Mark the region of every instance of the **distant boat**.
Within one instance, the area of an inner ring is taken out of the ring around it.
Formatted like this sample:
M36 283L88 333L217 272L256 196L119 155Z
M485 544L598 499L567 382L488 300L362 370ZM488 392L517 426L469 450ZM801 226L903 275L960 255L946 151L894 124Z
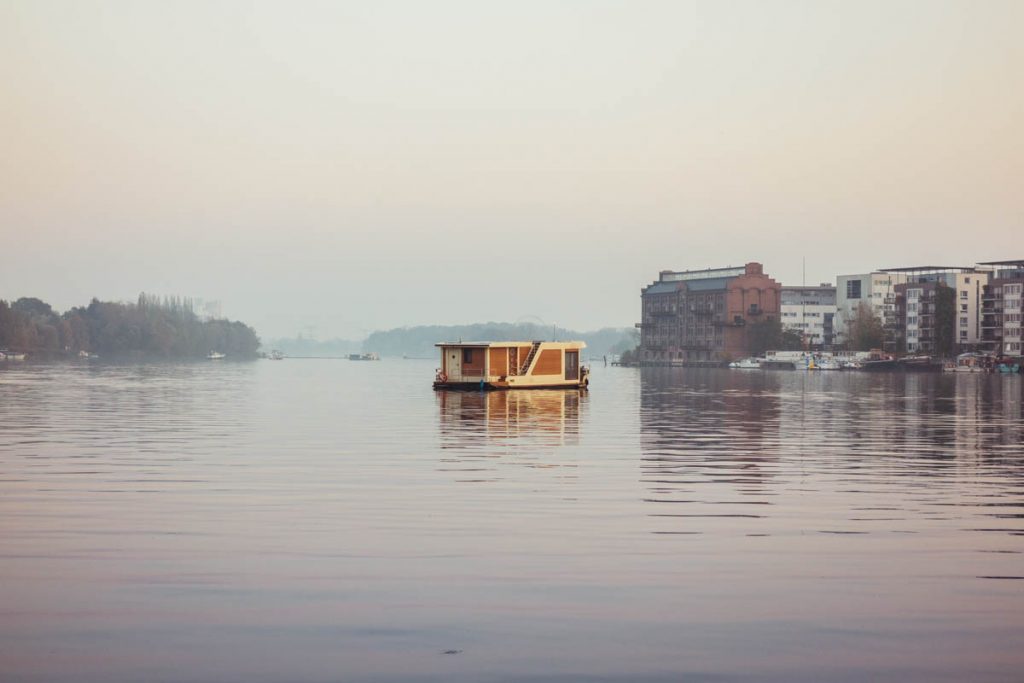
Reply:
M285 356L280 350L274 350L271 351L268 357L271 360L283 360Z
M350 354L348 359L354 361L379 361L380 359L379 354L372 352L367 353L357 354Z
M746 358L738 361L734 361L729 364L729 368L734 369L761 369L763 360L758 358Z
M0 354L0 360L17 361L22 361L26 359L26 354L22 353L7 351L2 351Z
M211 351L207 357L210 360L220 360L225 358L226 354L214 351Z

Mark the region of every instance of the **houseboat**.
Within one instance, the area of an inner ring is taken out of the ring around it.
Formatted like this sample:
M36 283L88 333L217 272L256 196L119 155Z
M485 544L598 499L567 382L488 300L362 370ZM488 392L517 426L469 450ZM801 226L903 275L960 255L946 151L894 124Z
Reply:
M528 389L551 388L586 388L589 383L589 370L580 364L581 351L586 346L584 342L506 341L502 342L456 342L436 344L440 351L441 364L433 385L435 389Z

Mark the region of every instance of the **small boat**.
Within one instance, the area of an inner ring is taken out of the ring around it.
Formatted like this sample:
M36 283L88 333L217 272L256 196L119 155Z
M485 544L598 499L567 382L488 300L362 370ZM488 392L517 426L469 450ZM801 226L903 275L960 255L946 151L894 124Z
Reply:
M992 365L993 359L992 355L970 352L958 355L954 362L947 363L943 369L945 372L968 373L984 373L989 372Z
M437 369L433 386L435 390L448 389L491 390L557 388L583 389L589 386L589 368L580 364L581 352L586 344L580 341L559 342L537 341L503 341L499 342L451 342L435 344L440 351L441 366Z
M271 351L268 357L271 360L283 360L285 356L281 351L275 349Z
M0 352L0 360L15 361L22 361L26 359L26 354L18 352L4 351L6 352Z
M760 364L763 369L771 369L790 370L805 369L809 366L806 354L801 351L767 351L764 358Z
M935 360L930 356L910 356L899 359L898 366L902 369L909 372L941 372L943 369L943 364Z
M808 369L812 369L826 371L836 371L845 369L845 365L838 359L833 356L820 356L813 359L813 366L809 364Z
M861 361L858 369L866 371L871 371L875 372L880 371L890 371L899 369L899 363L894 359L889 358L887 359L878 359Z
M380 359L379 354L372 352L368 352L370 353L352 354L349 355L348 359L352 361L379 361Z
M226 354L214 351L212 351L208 354L207 359L212 360L220 360L225 358Z
M763 359L750 357L737 361L730 362L728 367L732 369L761 369L762 365Z

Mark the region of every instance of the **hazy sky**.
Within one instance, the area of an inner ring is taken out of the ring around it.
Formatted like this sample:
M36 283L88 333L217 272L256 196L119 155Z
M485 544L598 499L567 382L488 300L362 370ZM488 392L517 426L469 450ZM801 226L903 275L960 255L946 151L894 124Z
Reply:
M1024 258L1024 2L495 2L57 2L0 0L0 299L36 295L63 309L91 298L134 299L140 291L221 299L226 315L251 323L266 338L313 329L318 336L356 336L388 326L538 318L570 328L630 325L639 317L639 289L663 270L762 262L778 280L799 284L805 256L808 283L882 266Z

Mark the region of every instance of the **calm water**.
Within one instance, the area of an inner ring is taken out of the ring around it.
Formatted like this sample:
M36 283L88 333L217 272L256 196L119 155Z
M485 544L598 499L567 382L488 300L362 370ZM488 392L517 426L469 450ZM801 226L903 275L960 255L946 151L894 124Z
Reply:
M430 361L289 361L142 365L29 365L0 368L0 681L171 681L306 682L349 681L1021 681L1024 673L1024 423L1021 377L595 368L590 393L558 392L434 394Z

